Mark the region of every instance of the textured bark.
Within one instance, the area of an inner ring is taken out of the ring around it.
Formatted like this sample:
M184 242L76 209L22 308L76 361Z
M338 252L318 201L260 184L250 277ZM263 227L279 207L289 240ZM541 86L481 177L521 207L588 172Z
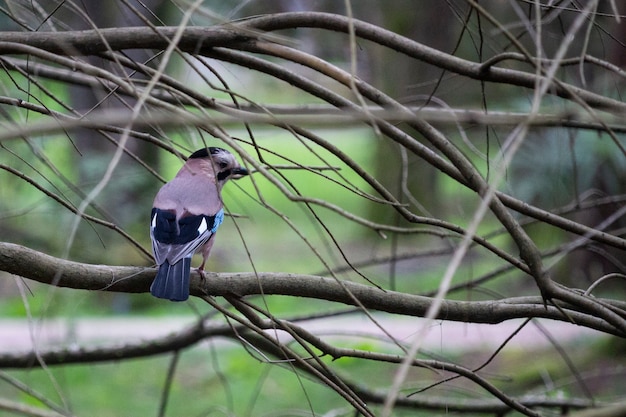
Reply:
M197 273L192 274L190 293L196 296L210 295L243 297L253 295L279 295L320 299L348 305L356 305L355 299L365 308L392 313L420 317L426 313L433 299L428 297L384 290L362 284L318 276L283 273L247 273L206 273L206 280L202 280ZM0 270L46 284L83 290L141 293L147 292L156 272L156 268L120 266L96 265L74 262L57 258L12 243L0 243ZM533 317L541 317L564 321L572 320L580 325L614 334L620 334L618 330L608 325L600 319L562 306L558 308L551 306L545 307L540 297L518 297L508 299L472 302L444 300L441 309L436 318L454 321L495 324L509 319ZM603 300L607 303L624 304L609 300Z

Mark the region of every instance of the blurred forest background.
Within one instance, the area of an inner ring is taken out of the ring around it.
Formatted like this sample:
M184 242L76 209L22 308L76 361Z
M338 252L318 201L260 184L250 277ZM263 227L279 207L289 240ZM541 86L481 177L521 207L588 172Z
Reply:
M47 1L5 0L0 3L0 341L0 415L75 416L161 415L212 416L393 416L445 414L554 416L600 408L610 415L625 415L626 353L625 249L626 149L623 96L626 59L624 6L614 1L437 0L355 1ZM207 267L209 283L194 280L195 297L185 303L167 303L146 293L154 272L147 226L153 197L163 182L171 179L191 152L208 145L229 148L253 175L227 184L222 194L229 215L220 230ZM110 265L109 282L90 266Z

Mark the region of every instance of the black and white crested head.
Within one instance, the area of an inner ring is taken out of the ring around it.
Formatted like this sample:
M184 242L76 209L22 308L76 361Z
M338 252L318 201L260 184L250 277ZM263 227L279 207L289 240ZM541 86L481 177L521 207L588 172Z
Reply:
M248 171L240 165L234 156L228 151L219 147L209 147L197 150L189 156L189 159L209 159L213 165L213 169L216 174L216 179L222 183L231 178L236 179L240 178L243 176L248 175Z

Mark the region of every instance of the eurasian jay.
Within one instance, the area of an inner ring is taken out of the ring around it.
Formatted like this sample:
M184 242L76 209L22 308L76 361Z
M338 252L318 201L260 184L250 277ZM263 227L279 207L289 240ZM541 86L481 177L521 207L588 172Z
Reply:
M151 293L156 297L177 301L187 300L189 296L189 288L191 260L196 251L201 250L203 261L198 270L203 276L203 270L213 243L215 234L224 217L223 205L220 193L225 182L231 178L237 179L248 174L247 170L241 166L229 151L217 147L202 148L191 154L186 162L173 179L162 187L155 197L151 214L150 234L154 257L159 267L158 272L150 288Z

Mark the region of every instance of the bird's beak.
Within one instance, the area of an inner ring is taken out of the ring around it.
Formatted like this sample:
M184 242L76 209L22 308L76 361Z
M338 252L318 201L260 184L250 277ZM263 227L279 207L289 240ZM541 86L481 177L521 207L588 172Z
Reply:
M243 167L240 167L232 169L231 173L231 177L234 179L238 179L244 176L249 175L249 171L245 168Z

